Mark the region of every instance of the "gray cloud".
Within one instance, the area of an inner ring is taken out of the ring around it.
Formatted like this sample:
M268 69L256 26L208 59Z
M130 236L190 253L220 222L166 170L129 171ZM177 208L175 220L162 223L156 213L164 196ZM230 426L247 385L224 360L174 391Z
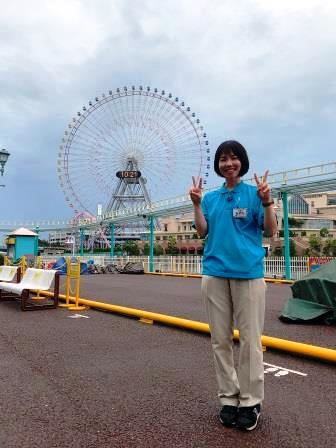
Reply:
M251 155L251 170L264 171L267 167L273 172L332 161L335 136L336 95L335 66L336 34L334 30L336 7L332 2L302 1L265 2L261 0L225 1L168 1L164 6L153 0L133 1L114 1L102 0L98 2L72 0L53 2L32 1L26 4L16 0L9 3L1 0L0 35L0 115L1 145L12 153L6 166L4 180L7 186L2 191L5 218L71 217L71 211L67 207L57 180L56 161L61 138L68 123L80 108L95 96L124 85L141 84L164 89L185 100L200 118L208 134L212 149L227 138L236 138L245 144ZM212 175L213 184L219 180Z

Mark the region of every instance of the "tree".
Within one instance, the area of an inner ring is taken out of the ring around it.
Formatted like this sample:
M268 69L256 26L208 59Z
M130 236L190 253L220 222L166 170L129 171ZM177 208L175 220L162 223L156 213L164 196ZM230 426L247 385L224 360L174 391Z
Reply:
M284 249L283 247L277 246L272 251L272 256L276 257L280 256L284 256ZM290 252L290 256L296 256L296 247L294 242L291 238L289 241L290 248L289 246Z
M163 255L164 251L162 246L160 244L156 243L154 246L154 255L157 256Z
M146 242L144 245L143 254L147 256L150 254L150 247L148 243Z
M40 247L48 247L49 245L49 241L47 240L40 239L38 240L39 246Z
M315 253L320 253L321 247L321 238L314 235L311 235L309 238L309 245L312 251L317 252Z
M153 251L155 256L163 255L164 251L161 245L157 243L154 244L154 249ZM146 242L144 245L144 247L143 251L144 255L149 256L150 254L150 247L149 243Z
M178 252L177 245L177 241L175 236L171 235L170 235L168 239L168 246L166 251L168 254L172 254L172 255L177 253Z
M300 220L293 217L288 217L288 221L289 227L294 228L301 228L303 226L304 222L303 220Z
M335 257L336 255L336 240L334 239L327 239L325 243L322 251L325 256L330 256Z
M281 256L282 256L283 252L282 247L279 246L275 247L272 251L272 256L276 257Z
M290 248L290 255L293 257L297 256L296 255L296 247L295 243L291 238L289 242Z
M332 241L331 239L327 239L325 242L325 243L322 250L323 254L323 255L328 256L330 256L331 250L331 245Z
M331 255L332 257L336 257L336 240L334 239L333 238L331 245Z
M323 239L323 237L327 237L329 234L329 230L326 228L324 227L320 229L320 235Z
M124 245L123 248L125 252L126 250L127 255L139 255L140 252L136 242L135 242L131 240L127 240Z
M281 229L279 231L279 237L282 238L284 237L284 231L285 230ZM291 230L289 230L289 237L291 237L296 236L295 232L294 232Z

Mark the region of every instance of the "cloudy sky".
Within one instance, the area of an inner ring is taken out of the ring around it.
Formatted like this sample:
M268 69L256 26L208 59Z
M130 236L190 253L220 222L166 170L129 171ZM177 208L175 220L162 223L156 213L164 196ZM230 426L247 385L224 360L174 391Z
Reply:
M142 85L164 89L185 100L200 119L209 137L210 146L213 152L221 141L233 138L242 142L248 150L251 160L251 172L261 173L266 169L275 172L335 161L336 117L336 5L335 1L295 0L169 0L162 2L151 0L40 0L0 0L0 146L11 152L1 183L1 220L71 218L73 213L65 201L56 172L58 148L67 125L80 109L97 95L123 86ZM192 176L186 160L185 177ZM209 181L214 185L220 181L213 176Z

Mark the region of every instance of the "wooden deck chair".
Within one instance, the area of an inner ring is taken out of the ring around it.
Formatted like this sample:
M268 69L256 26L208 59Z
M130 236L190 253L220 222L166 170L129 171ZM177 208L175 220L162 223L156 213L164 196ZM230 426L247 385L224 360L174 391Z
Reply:
M57 270L46 270L42 269L28 268L22 278L21 283L12 283L0 282L0 299L19 299L21 302L21 308L23 311L30 310L50 308L55 308L58 306L59 294L59 274ZM32 292L49 290L53 282L54 280L54 297L47 297L43 300L35 301L29 297L31 292Z
M0 266L0 282L11 282L13 281L15 276L16 276L16 281L19 282L20 280L20 268L17 266Z

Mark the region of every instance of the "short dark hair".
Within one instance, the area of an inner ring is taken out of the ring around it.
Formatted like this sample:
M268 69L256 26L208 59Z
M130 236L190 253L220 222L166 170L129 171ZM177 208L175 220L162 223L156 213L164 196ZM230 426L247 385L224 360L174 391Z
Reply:
M236 157L237 156L241 163L241 168L238 176L244 176L248 172L249 168L249 159L246 150L242 144L237 141L233 140L229 140L220 144L216 151L214 162L214 169L217 175L224 177L219 170L219 161L220 157L223 153L225 154L229 154L233 153Z

